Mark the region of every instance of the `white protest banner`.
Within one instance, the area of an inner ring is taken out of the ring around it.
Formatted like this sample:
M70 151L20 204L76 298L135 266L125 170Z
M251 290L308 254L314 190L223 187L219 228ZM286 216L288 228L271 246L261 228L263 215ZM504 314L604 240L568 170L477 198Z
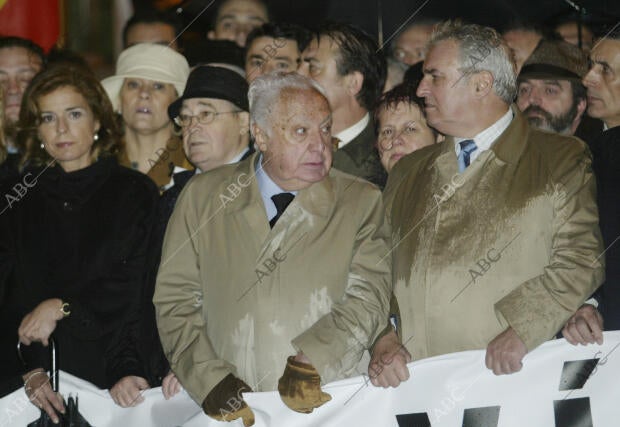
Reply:
M563 340L549 341L525 357L522 371L512 375L496 376L484 366L484 351L461 352L417 361L409 365L411 379L395 389L382 389L372 386L365 375L325 385L323 389L332 396L332 400L310 414L295 413L284 405L276 392L250 393L243 396L256 415L256 426L304 426L467 427L614 427L620 426L620 387L617 383L620 373L620 331L605 332L604 345L572 346ZM79 393L80 411L94 426L178 426L235 427L244 425L240 420L229 423L215 421L204 415L199 407L184 392L168 401L164 401L160 388L144 391L145 401L137 407L126 409L116 406L107 393L61 371L60 391L65 395ZM38 417L39 411L27 401L22 388L0 400L0 426L24 425Z

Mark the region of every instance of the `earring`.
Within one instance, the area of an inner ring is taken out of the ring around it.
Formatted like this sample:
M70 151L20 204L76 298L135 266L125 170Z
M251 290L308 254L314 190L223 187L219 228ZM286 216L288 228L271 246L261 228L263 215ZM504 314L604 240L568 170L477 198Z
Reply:
M41 149L44 149L45 147L44 143L41 143L40 146Z
M99 137L98 133L94 134L94 138L93 136L94 141L98 141Z

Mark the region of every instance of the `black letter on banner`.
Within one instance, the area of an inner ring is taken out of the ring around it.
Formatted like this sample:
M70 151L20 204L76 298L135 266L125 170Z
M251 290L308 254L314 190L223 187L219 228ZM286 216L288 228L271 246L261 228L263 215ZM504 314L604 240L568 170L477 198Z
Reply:
M413 413L409 414L396 415L396 417L399 427L432 427L429 419L427 413Z
M590 402L588 396L583 398L565 400L558 400L554 401L555 425L557 427L593 427Z
M590 359L575 361L568 361L564 363L559 386L559 391L578 389L582 388L598 363L599 358L593 358L595 359Z
M490 407L486 407L466 409L465 408L462 427L497 427L499 418L500 406L492 406Z

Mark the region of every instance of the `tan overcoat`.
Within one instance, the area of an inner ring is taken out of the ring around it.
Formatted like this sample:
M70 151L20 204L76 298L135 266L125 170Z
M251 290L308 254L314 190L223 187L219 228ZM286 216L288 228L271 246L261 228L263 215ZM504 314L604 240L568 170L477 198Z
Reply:
M195 401L201 403L212 388L229 373L237 375L257 391L275 390L288 356L303 350L326 382L351 375L364 350L369 347L385 325L391 289L391 260L388 247L389 229L385 223L381 192L370 183L334 170L322 181L300 191L274 227L270 228L255 176L256 155L238 164L226 166L197 176L190 181L181 194L167 228L154 298L161 340L172 369Z
M595 182L588 150L581 140L532 129L514 107L515 116L508 129L461 174L458 170L453 138L420 150L400 160L392 171L384 194L388 219L393 229L393 281L402 319L402 339L415 358L473 349L481 349L510 325L530 350L554 336L566 321L604 279L602 249L595 198Z

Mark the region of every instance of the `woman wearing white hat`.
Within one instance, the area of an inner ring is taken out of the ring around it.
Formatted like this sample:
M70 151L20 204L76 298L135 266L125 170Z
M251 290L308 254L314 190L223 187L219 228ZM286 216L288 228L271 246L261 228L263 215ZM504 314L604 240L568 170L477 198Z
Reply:
M189 72L189 67L185 57L168 47L154 44L137 44L123 51L117 59L116 74L103 80L102 83L116 111L121 115L124 126L124 149L119 158L121 164L136 169L152 178L161 190L165 189L171 181L172 172L192 168L185 157L180 139L174 133L173 125L167 114L167 107L183 92Z

